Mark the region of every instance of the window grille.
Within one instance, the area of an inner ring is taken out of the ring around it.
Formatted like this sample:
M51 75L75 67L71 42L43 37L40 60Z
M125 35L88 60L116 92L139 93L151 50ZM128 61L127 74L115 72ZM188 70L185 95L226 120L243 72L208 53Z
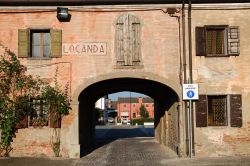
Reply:
M218 126L226 126L230 125L232 127L242 127L242 98L241 94L221 95L201 95L203 94L199 95L199 100L195 103L196 121L196 127ZM230 121L229 119L230 116Z
M207 26L200 27L196 27L196 55L199 56L213 56L217 57L222 56L238 56L240 53L240 36L239 27L235 26L221 25L205 25Z
M48 126L49 114L48 114L49 112L48 107L44 100L42 99L33 99L31 103L32 105L32 110L30 114L29 126L35 126L33 127L40 126Z
M227 109L226 100L226 96L208 96L208 126L225 126L226 124L226 117Z
M207 46L207 53L212 55L221 54L225 54L224 43L224 30L207 30L207 42L206 40Z

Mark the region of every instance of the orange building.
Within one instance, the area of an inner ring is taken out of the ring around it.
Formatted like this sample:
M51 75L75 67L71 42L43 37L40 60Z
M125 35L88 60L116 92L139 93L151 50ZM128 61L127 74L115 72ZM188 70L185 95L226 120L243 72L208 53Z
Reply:
M132 97L119 97L118 100L117 104L118 118L120 118L123 123L127 123L129 121L133 119L139 118L141 117L140 112L140 108L143 104L149 114L149 118L154 118L154 101L152 98L148 97L143 97L145 98L139 97L140 98Z

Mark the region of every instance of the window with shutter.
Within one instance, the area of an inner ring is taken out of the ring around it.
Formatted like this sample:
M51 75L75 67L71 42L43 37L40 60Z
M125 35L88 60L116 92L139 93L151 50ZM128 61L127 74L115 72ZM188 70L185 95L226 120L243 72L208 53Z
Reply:
M196 55L199 56L213 56L217 57L222 56L239 55L240 51L239 50L240 43L239 36L239 27L230 27L226 25L206 25L208 26L200 27L196 27Z
M29 31L28 29L19 29L18 32L18 57L21 58L25 58L29 57Z
M199 56L205 56L206 54L206 43L205 32L205 28L203 27L196 27L196 32L195 30L196 36L196 55Z
M228 54L230 55L234 55L236 56L240 54L240 40L239 27L229 27L228 32Z
M215 30L211 29L213 30L207 30L206 33L207 37L206 35L207 51L208 55L225 55L225 51L224 34L224 30Z
M51 29L50 31L51 37L51 57L54 58L58 58L62 57L62 30Z
M196 127L207 127L207 96L205 95L199 95L199 99L196 103Z
M242 127L242 99L241 95L230 95L230 111L231 114L230 118L231 117L230 121L231 123L231 127Z
M227 96L221 95L217 96L208 96L208 126L226 126L227 124Z
M61 30L57 30L51 29L52 30L46 29L43 30L39 29L40 30L32 29L33 30L25 29L19 29L18 34L18 57L23 58L31 57L34 58L58 58L62 56L62 32Z
M30 31L31 37L31 57L36 58L41 58L45 57L46 58L50 57L51 52L50 51L50 44L51 46L50 37L50 31L48 30L32 30Z
M32 99L32 103L31 101L32 107L33 108L31 112L30 111L29 122L29 126L38 127L44 126L48 126L49 115L48 114L49 110L48 112L48 107L46 103L45 104L45 100L41 99Z
M196 103L196 127L218 126L227 126L229 121L228 115L230 111L230 121L231 127L242 127L242 98L240 94L236 94L238 95L199 95L199 99ZM227 104L227 101L229 101L229 104Z
M140 61L141 55L141 46L140 35L141 31L140 22L138 18L137 17L130 14L124 14L117 19L116 24L115 44L116 60L116 64L122 66L130 66L139 65L141 60Z

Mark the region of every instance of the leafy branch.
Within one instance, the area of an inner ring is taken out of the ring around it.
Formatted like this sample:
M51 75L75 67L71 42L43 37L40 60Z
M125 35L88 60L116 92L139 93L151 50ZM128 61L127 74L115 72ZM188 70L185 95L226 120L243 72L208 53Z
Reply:
M0 156L8 156L12 149L11 144L17 130L16 126L20 121L23 117L29 115L34 109L32 108L31 99L43 99L48 106L49 112L53 112L58 117L55 119L61 118L61 116L68 115L71 108L70 106L70 102L67 91L67 86L64 91L60 90L57 80L55 80L55 87L50 86L49 84L41 80L40 78L31 76L32 75L26 75L26 67L22 65L14 53L9 50L7 50L4 54L0 56L0 127L1 131L0 152ZM57 78L57 75L54 77Z

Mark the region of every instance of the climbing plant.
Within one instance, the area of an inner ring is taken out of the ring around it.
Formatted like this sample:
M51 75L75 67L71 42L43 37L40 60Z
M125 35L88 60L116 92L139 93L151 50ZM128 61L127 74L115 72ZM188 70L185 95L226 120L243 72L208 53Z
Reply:
M12 149L11 144L17 130L16 126L24 116L27 116L33 110L32 105L30 101L37 98L45 100L50 112L55 112L58 118L69 113L70 107L70 102L67 91L67 87L63 92L59 87L57 81L54 88L48 84L37 77L35 77L26 74L26 67L22 65L13 52L7 50L4 54L0 56L0 128L1 132L0 149L0 156L8 156Z
M70 108L71 110L70 104L70 100L68 94L68 83L65 87L64 90L60 90L62 89L59 84L57 78L58 80L58 68L56 68L56 70L54 80L55 86L53 87L49 85L47 85L42 89L41 98L43 98L46 104L48 105L50 113L51 119L50 123L51 123L53 127L53 123L54 124L60 120L62 116L70 114L69 113Z
M12 140L15 134L17 121L18 122L24 114L27 114L30 109L29 101L29 97L35 94L40 90L40 84L42 83L40 79L35 79L29 75L25 75L26 68L22 65L13 52L7 50L5 54L1 56L0 63L0 123L1 131L0 154L6 156L12 150L11 145Z

